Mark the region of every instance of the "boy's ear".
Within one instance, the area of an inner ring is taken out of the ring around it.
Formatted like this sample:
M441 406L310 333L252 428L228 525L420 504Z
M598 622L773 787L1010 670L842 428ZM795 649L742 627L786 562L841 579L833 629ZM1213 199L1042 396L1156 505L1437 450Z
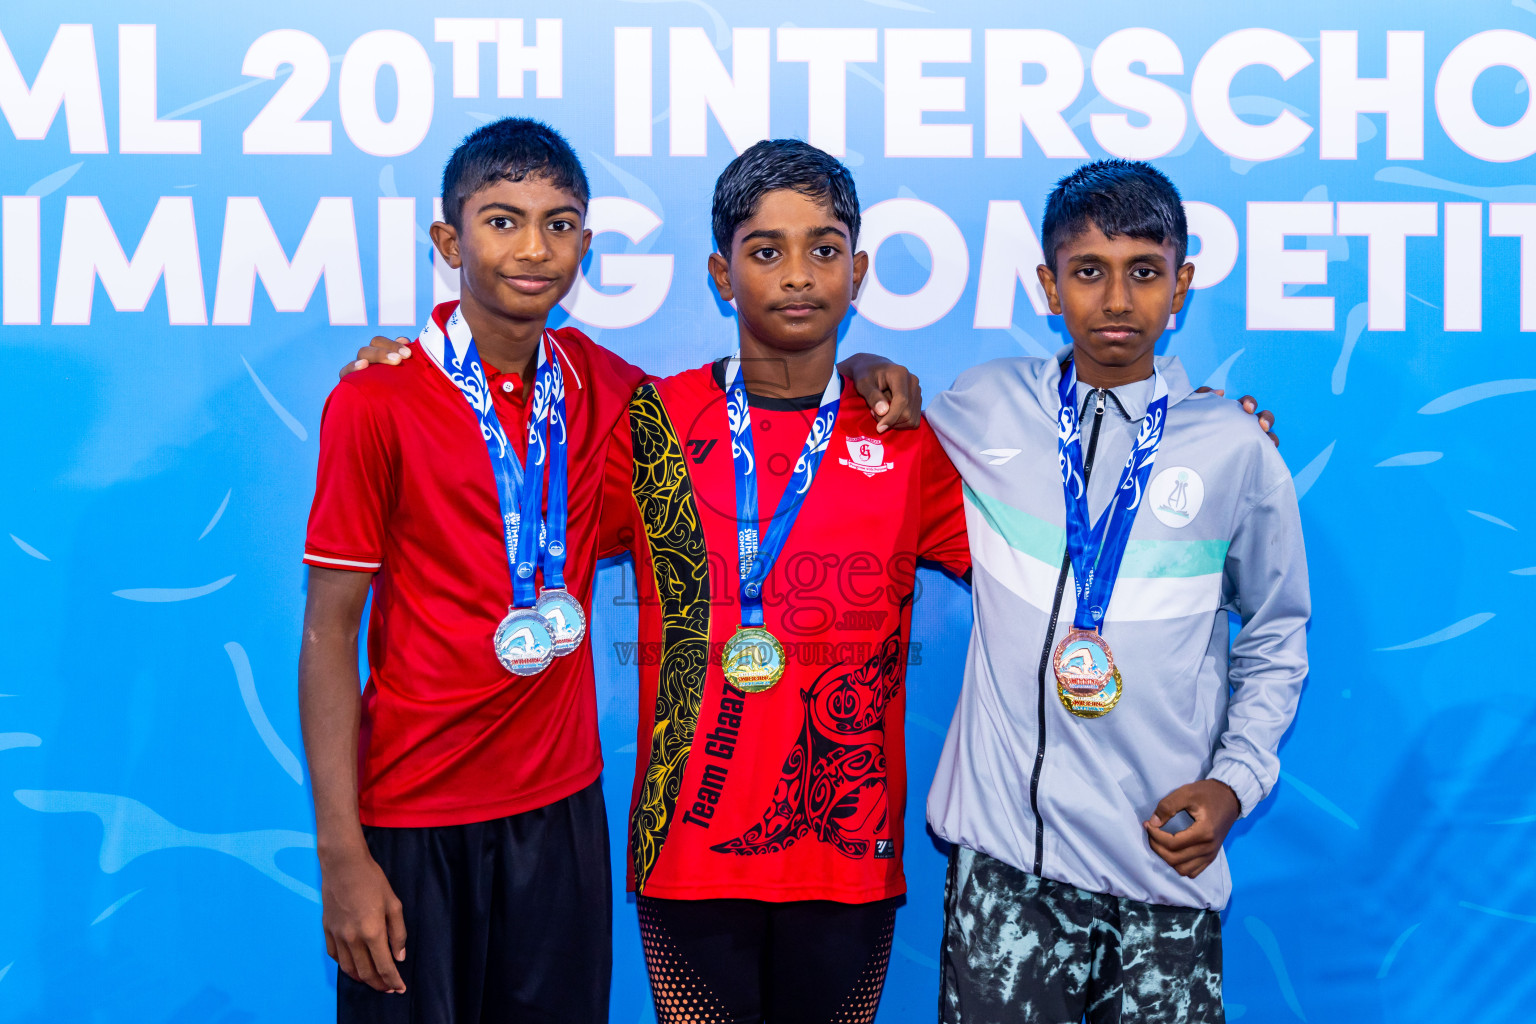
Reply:
M455 270L460 269L462 263L459 251L459 233L451 224L439 221L432 224L430 228L430 234L434 245L446 263Z
M1051 313L1055 315L1063 315L1057 287L1056 277L1053 271L1045 264L1039 264L1037 268L1037 277L1045 292ZM1182 292L1180 292L1180 301L1182 301Z
M1195 270L1195 264L1186 261L1177 271L1175 289L1171 312L1176 313L1181 311L1191 285Z
M708 270L722 301L729 303L734 297L729 274L729 264L725 257L717 252L709 254L708 263Z
M867 252L859 251L854 254L853 261L853 269L852 292L853 298L857 298L863 281L868 271L869 265L869 258Z

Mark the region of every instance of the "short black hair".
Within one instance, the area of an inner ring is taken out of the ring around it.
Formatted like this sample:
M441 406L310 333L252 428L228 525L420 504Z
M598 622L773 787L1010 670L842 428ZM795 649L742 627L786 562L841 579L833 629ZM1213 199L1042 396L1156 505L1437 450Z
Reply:
M1187 222L1179 192L1167 176L1147 162L1108 159L1086 163L1059 180L1049 195L1042 223L1042 240L1046 265L1055 273L1056 248L1067 239L1085 230L1091 223L1110 239L1122 235L1159 242L1171 241L1177 252L1177 266L1185 262L1188 244Z
M586 209L591 191L584 169L574 150L558 131L535 119L506 117L484 125L467 136L452 153L444 169L441 190L445 220L457 229L462 229L462 212L465 201L476 192L498 181L520 182L530 177L542 177L558 188L571 192Z
M738 227L753 216L764 195L776 190L791 190L829 205L835 217L849 229L851 244L856 245L861 219L859 203L851 172L839 160L822 150L799 139L762 140L741 153L721 173L715 185L712 208L712 230L717 251L728 259L734 234Z

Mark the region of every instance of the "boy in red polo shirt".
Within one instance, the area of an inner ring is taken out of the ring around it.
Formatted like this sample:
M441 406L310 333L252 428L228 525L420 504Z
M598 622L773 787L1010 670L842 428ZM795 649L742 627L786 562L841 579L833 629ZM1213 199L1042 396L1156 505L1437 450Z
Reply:
M475 131L452 155L443 174L444 217L431 231L440 254L460 273L461 301L434 309L418 357L392 373L379 369L348 375L332 392L323 417L319 470L303 560L310 566L300 671L301 713L315 799L327 951L338 960L339 1020L606 1020L610 951L610 880L592 663L586 648L558 657L533 677L517 675L492 640L510 605L526 605L513 580L552 589L556 570L578 608L588 604L600 503L599 473L610 435L643 373L574 330L546 331L547 313L570 288L591 236L581 226L589 190L580 162L559 134L533 121L502 120ZM372 589L367 680L359 702L356 648L361 612ZM564 538L559 570L525 524L554 529L558 511ZM569 470L558 502L542 471L562 456ZM552 380L563 387L563 401L545 400Z
M584 631L597 544L603 470L612 434L644 373L572 329L546 330L547 315L573 284L591 235L582 226L590 188L576 155L558 134L538 122L508 118L478 129L454 152L443 173L444 222L432 225L433 244L460 276L461 302L438 306L415 347L380 357L400 367L348 374L328 400L322 424L320 465L304 554L310 573L300 665L301 716L314 791L327 951L338 961L338 1018L344 1021L606 1021L611 958L611 889L591 653ZM879 390L904 375L871 358L859 383L889 421L920 405L914 397ZM367 680L360 701L356 649L361 615L371 589Z

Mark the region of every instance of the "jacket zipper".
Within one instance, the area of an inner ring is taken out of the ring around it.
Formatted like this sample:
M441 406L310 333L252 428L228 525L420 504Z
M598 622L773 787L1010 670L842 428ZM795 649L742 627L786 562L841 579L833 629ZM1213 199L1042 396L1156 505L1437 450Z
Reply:
M1038 789L1044 761L1046 740L1047 670L1050 666L1052 645L1071 563L1069 551L1064 554L1056 588L1046 636L1039 663L1038 726L1037 751L1030 784L1031 809L1036 819L1034 869L1033 873L1038 876L1043 872L1043 822L1038 805ZM1092 468L1103 415L1106 407L1106 391L1096 388L1092 393L1096 398L1095 416L1086 455L1084 459L1084 491Z

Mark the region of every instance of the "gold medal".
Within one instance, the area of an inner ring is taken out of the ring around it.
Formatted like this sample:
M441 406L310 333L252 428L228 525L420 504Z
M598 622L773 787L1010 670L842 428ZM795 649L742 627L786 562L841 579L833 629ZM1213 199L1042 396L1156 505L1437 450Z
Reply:
M1061 640L1055 649L1053 663L1059 697L1067 710L1078 717L1089 718L1101 717L1114 708L1122 694L1122 680L1111 650L1100 634L1091 630L1072 628Z
M722 657L722 667L727 681L736 688L747 693L760 693L773 687L783 675L785 666L785 654L782 645L770 632L760 627L740 627L725 645Z

